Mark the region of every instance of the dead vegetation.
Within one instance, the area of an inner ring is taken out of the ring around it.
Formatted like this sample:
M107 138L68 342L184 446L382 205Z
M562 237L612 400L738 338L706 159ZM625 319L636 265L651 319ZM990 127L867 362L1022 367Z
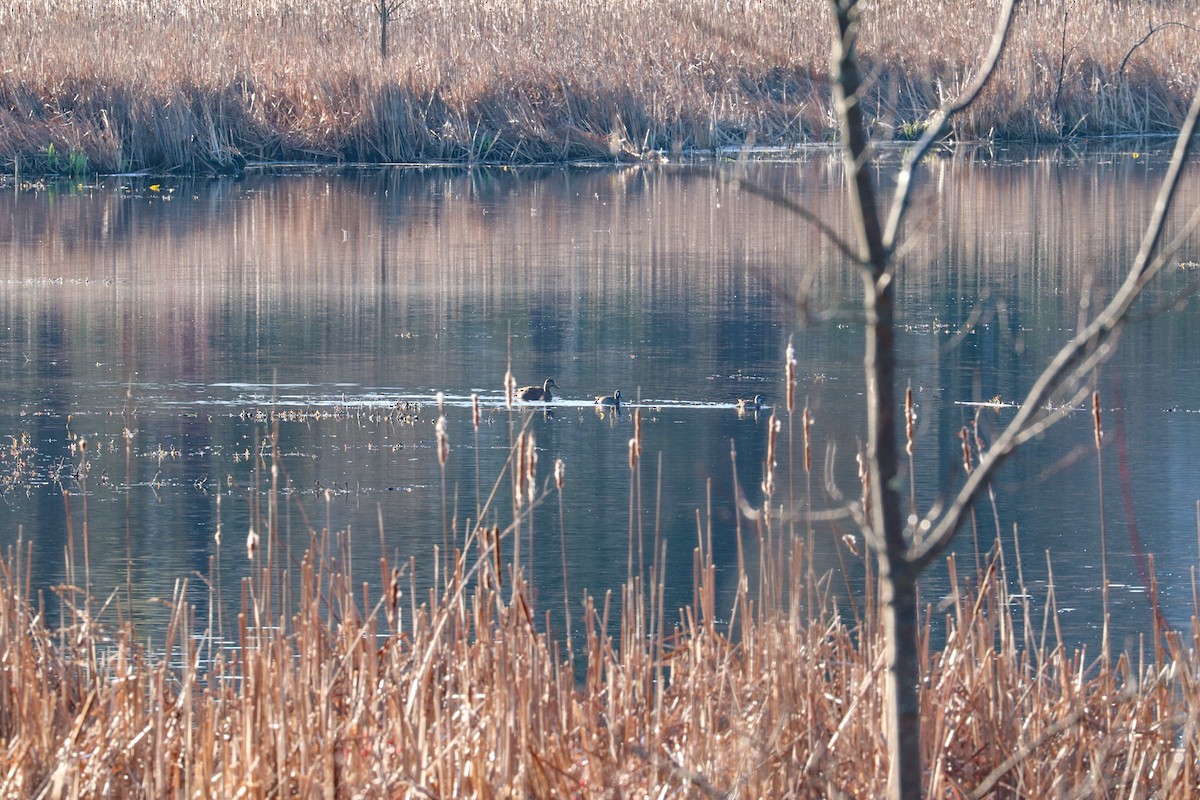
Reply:
M391 162L539 162L578 159L639 159L651 151L668 153L731 146L832 141L837 119L828 98L828 9L822 0L587 2L444 2L400 4L389 18L389 57L381 59L376 4L322 0L134 2L127 0L51 0L0 6L4 70L0 75L0 159L10 172L76 174L140 169L238 173L248 161ZM1154 3L1081 0L1023 4L995 82L952 132L961 139L1058 140L1065 136L1164 133L1178 128L1196 80L1194 54L1200 41L1200 8L1182 0ZM877 137L918 137L934 108L965 85L990 28L994 3L974 0L948 11L930 0L906 0L872 9L860 37L860 54L871 80L865 103Z
M450 568L426 594L418 589L411 566L383 562L372 582L349 573L349 538L315 531L305 557L288 564L268 511L245 543L255 576L244 580L238 613L198 620L180 583L166 630L150 644L125 621L120 590L104 602L88 597L87 543L76 537L68 548L67 584L56 589L62 601L61 624L49 625L41 602L31 602L29 550L19 544L0 564L0 797L170 797L870 797L884 794L887 777L883 627L873 591L844 616L824 600L801 534L774 532L769 516L738 535L747 559L732 608L717 608L710 533L696 538L694 602L683 610L663 608L658 564L631 578L622 598L587 599L575 613L575 637L549 635L518 565L499 557L497 543L520 536L519 527L464 530ZM1104 658L1065 645L1056 633L1055 595L1034 599L1001 556L993 554L970 580L951 579L957 591L923 619L920 645L924 758L930 797L1191 796L1200 778L1200 689L1193 665L1200 631L1154 633L1142 651ZM527 463L513 479L515 493L554 503L554 481L537 490Z

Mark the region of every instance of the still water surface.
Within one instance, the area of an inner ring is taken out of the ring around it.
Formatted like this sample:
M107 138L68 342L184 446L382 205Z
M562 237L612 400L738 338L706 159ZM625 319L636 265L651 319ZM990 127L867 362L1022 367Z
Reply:
M834 224L844 206L837 158L820 150L799 158L746 165L500 170L421 169L252 175L241 181L111 178L89 187L43 187L0 194L0 437L0 546L28 545L35 590L61 584L69 540L80 559L85 522L93 586L99 597L118 587L123 608L152 631L177 581L187 578L203 618L218 573L227 610L239 608L247 531L268 505L271 453L277 452L281 532L294 560L316 530L347 531L357 579L378 581L380 555L416 561L418 582L428 581L445 520L474 518L507 458L511 436L525 424L536 438L540 481L562 460L566 484L535 510L521 550L541 607L557 615L563 589L563 544L571 598L618 588L628 572L631 524L641 526L649 561L656 528L667 550L667 608L689 603L696 531L711 528L726 603L734 587L734 465L750 504L759 504L769 414L784 416L784 351L793 337L802 399L812 408L817 456L811 508L835 508L824 474L849 498L857 495L854 457L863 437L860 283L827 240L771 202L737 187L736 177L796 199ZM1162 159L1108 152L1023 158L990 153L933 162L900 280L902 381L911 381L917 403L916 502L924 511L961 477L960 430L977 416L985 439L1012 411L970 403L1020 400L1044 362L1077 327L1082 301L1109 293L1133 254L1162 169ZM1100 619L1100 525L1105 525L1117 642L1149 630L1146 572L1153 557L1166 618L1184 625L1191 612L1200 492L1200 310L1189 300L1132 325L1096 378L1104 406L1103 507L1089 413L1076 413L1012 461L957 550L967 564L1001 532L1015 581L1014 530L1019 532L1022 570L1041 607L1052 564L1059 624L1070 643L1094 643ZM627 453L633 414L596 413L592 398L616 389L642 414L641 493L633 489ZM553 377L562 390L553 407L504 408L503 381L508 361L521 385ZM1184 289L1199 273L1172 265L1141 306L1146 312ZM817 567L834 569L845 522L817 528ZM450 452L443 481L435 444L438 393L443 393ZM505 483L487 519L505 525L512 519L511 490ZM931 603L947 592L946 569L939 566L922 585ZM733 403L762 393L769 407L739 416ZM1200 180L1184 186L1182 209L1200 204ZM788 502L788 465L783 456L775 502ZM862 578L861 563L843 549L852 587ZM482 405L478 433L472 425L472 394ZM1175 262L1200 256L1195 239ZM794 470L797 498L809 484Z

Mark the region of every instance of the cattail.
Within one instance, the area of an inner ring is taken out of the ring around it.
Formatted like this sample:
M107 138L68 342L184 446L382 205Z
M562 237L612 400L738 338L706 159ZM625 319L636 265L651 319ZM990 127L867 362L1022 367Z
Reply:
M786 350L785 363L786 407L789 414L793 412L795 404L796 372L797 360L796 362L795 351L791 338L790 336Z
M493 565L498 584L498 588L502 587L503 581L502 565L501 561L500 544L501 528L497 525L490 528L490 548L493 560Z
M249 560L253 561L257 552L259 545L259 536L252 525L249 529L246 543L247 549L247 555Z
M962 426L959 436L962 443L962 454L964 469L968 476L972 471L972 463L970 443L970 432L966 426Z
M554 469L554 480L556 488L560 493L563 488L565 479L565 462L560 458L555 460Z
M764 465L764 477L761 487L765 496L764 509L769 508L770 499L774 491L774 469L776 465L776 437L781 428L781 422L773 412L768 422L768 434L767 453Z
M536 497L536 466L537 458L535 436L531 433L524 433L517 437L514 459L515 474L513 486L514 500L520 508L526 501L532 503Z
M478 432L481 420L481 413L478 395L474 393L471 395L472 403L472 423L475 432Z
M812 452L811 429L814 419L810 409L806 404L802 416L802 426L804 449L804 468L806 473L811 472L812 456Z
M401 584L402 571L398 568L391 569L391 578L386 589L387 603L390 610L394 613L399 611L401 607L401 602L403 594Z
M504 380L505 402L507 408L511 410L514 404L517 386L516 381L509 368L506 372Z
M640 457L641 443L641 414L639 409L634 410L634 435L629 441L629 469L634 470L637 466Z
M856 460L861 489L861 500L864 516L869 518L871 514L870 489L870 476L864 452L860 448L856 456Z
M435 430L439 465L444 468L446 464L450 450L446 428L446 420L444 416L439 416L435 424Z
M526 491L529 503L533 503L536 498L537 487L536 474L537 454L534 434L531 432L526 434L528 441L526 449L526 465L525 470Z
M1098 391L1094 390L1092 394L1092 411L1094 426L1094 438L1097 451L1101 448L1103 434L1101 422L1100 397Z
M515 451L513 463L515 470L512 488L515 505L519 508L524 504L524 493L523 489L524 483L525 456L524 452L526 444L524 433L517 437L515 444Z
M916 417L911 384L906 388L905 403L905 412L906 452L911 457L914 453L915 423Z

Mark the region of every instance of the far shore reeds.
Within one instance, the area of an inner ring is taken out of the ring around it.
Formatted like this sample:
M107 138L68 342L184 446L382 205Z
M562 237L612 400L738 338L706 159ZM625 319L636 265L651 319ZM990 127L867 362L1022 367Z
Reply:
M706 0L474 2L401 3L388 24L388 56L380 55L378 4L365 0L201 1L49 0L0 8L4 70L0 71L0 172L9 176L134 171L236 172L252 161L512 163L653 158L750 144L787 145L829 141L837 134L828 91L828 10L824 0L736 2ZM1200 7L1184 0L1145 3L1083 0L1022 4L997 78L953 131L958 140L1058 141L1067 138L1168 133L1177 127L1197 78L1194 54L1200 46ZM978 0L949 5L925 0L900 0L866 14L859 50L873 77L867 102L878 138L903 139L919 135L932 108L967 82L990 35L994 3Z

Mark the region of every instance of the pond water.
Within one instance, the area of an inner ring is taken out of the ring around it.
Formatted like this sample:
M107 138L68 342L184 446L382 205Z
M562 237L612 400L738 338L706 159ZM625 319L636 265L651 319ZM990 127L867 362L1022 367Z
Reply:
M293 567L314 531L348 532L344 553L359 579L378 583L380 556L415 561L417 584L429 585L436 547L461 537L501 474L515 433L524 428L536 437L538 481L548 481L558 459L566 466L561 496L551 490L522 527L521 555L541 609L558 620L565 572L570 598L620 589L640 534L647 572L657 540L665 550L667 610L690 603L697 531L712 537L723 604L732 596L737 542L733 469L751 505L760 504L769 415L784 417L775 502L800 511L779 514L783 531L808 530L802 511L839 508L825 481L856 498L855 454L863 433L861 283L828 240L762 194L786 194L835 225L844 210L840 163L830 151L746 164L504 169L406 168L337 172L276 169L234 181L110 177L91 185L28 187L0 194L1 547L29 547L31 587L52 607L68 547L82 566L85 539L93 592L153 632L178 581L186 579L202 620L217 596L227 611L240 609L248 530L263 530L271 496L278 499L279 546ZM1025 154L986 151L934 159L919 199L899 285L901 367L916 399L915 500L924 511L961 477L961 429L977 417L985 439L1005 420L1051 354L1078 327L1083 299L1108 295L1136 249L1165 161L1152 153L1108 152ZM1200 255L1194 236L1139 306L1145 317L1123 332L1118 353L1096 372L1104 410L1103 503L1089 411L1074 413L1006 465L989 503L956 543L966 565L1001 532L1015 581L1014 529L1019 533L1023 577L1040 604L1053 568L1058 621L1071 643L1094 643L1101 617L1100 525L1105 523L1116 640L1132 642L1151 625L1146 583L1152 557L1166 619L1183 626L1191 615L1200 492L1200 313L1194 300L1171 303L1200 273L1178 266ZM845 519L816 525L814 560L819 570L847 568L828 584L835 595L861 587L862 562L838 544L854 527ZM799 413L787 425L783 377L788 338L796 345L800 399L811 408L816 457L811 481L799 466ZM556 402L505 408L503 383L508 363L520 385L556 380ZM512 521L512 491L504 480L483 518L503 526ZM434 435L441 393L450 451L443 473ZM947 570L938 565L922 583L930 603L947 592ZM619 389L628 404L622 413L598 413L592 398ZM632 477L627 447L640 411L643 460ZM1200 180L1185 183L1180 209L1200 204ZM768 407L739 415L735 401L763 394Z

